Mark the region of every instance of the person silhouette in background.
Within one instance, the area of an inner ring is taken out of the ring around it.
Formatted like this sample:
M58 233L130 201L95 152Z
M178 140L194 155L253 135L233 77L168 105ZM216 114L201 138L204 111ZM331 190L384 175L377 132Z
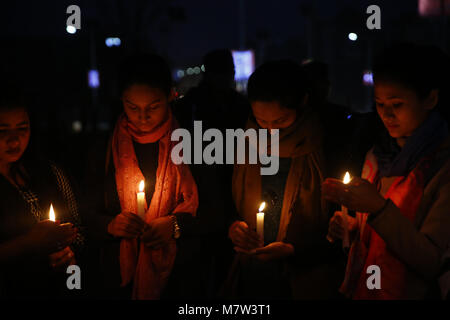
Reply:
M314 60L308 60L302 64L302 69L304 70L308 80L308 103L318 115L322 124L324 135L324 141L323 145L326 162L326 176L337 178L342 178L346 171L356 174L360 172L361 168L360 164L364 158L365 153L367 152L373 143L374 120L376 115L372 113L363 114L354 112L349 108L329 101L329 93L331 88L328 65L322 62Z
M234 89L234 84L235 68L232 53L227 48L208 52L203 59L203 64L205 68L204 76L198 87L192 88L177 104L175 112L181 127L188 128L192 126L194 121L202 121L203 129L216 128L220 130L244 127L250 110L250 106L246 98Z
M221 286L225 279L232 260L233 251L227 237L227 231L232 219L236 214L231 192L231 181L233 169L233 164L191 164L189 166L198 188L199 196L199 206L195 220L188 217L182 221L185 239L189 236L192 241L199 241L199 251L190 251L189 256L196 261L196 267L190 271L187 267L175 269L174 280L176 276L184 281L171 281L168 285L177 286L181 283L186 283L186 279L192 279L192 284L171 291L179 293L180 297L188 297L212 298L216 297ZM225 129L231 129L244 128L249 113L250 107L248 100L234 89L234 77L235 73L232 53L228 50L224 49L210 52L204 57L203 61L205 68L204 78L198 87L191 89L185 96L174 103L174 113L180 123L180 127L188 130L193 137L193 129L194 121L201 121L203 131L212 128L219 129L225 136Z

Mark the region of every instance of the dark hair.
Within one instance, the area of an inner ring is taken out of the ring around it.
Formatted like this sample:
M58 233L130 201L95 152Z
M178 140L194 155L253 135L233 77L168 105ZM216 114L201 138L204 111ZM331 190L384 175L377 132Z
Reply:
M0 86L0 110L12 110L18 108L28 109L28 105L25 93L21 86L15 82L11 82L1 81Z
M307 80L309 97L308 98L308 103L313 106L318 106L322 105L327 102L329 91L330 86L328 65L320 61L314 60L308 60L303 62L301 66L305 73Z
M170 68L165 60L161 56L154 54L145 54L141 55L129 56L121 65L119 69L119 92L122 93L133 84L144 84L150 87L160 89L169 96L172 86L172 77Z
M427 97L433 89L440 89L444 84L446 75L445 68L448 73L448 58L445 53L436 47L412 44L410 43L402 43L389 47L376 57L374 63L373 72L374 82L381 81L391 81L405 86L412 90L421 98Z
M392 46L385 50L375 58L373 70L374 82L381 81L391 81L402 85L414 91L420 99L426 98L433 89L439 89L439 100L436 107L449 123L450 118L449 109L449 95L450 87L448 79L450 71L450 60L447 54L440 49L434 46L419 45L408 43L402 43Z
M248 97L251 102L256 101L263 101L268 102L273 101L277 101L283 106L290 109L297 109L301 107L305 95L307 91L307 83L304 71L298 64L290 60L278 60L265 63L256 69L249 79L247 89Z
M302 67L306 74L308 79L316 81L329 81L329 69L327 64L323 62L315 60L310 59L302 63L301 67Z
M32 122L32 111L30 108L31 104L29 103L30 99L28 93L18 81L11 80L11 77L5 76L4 79L0 81L0 111L12 111L18 109L23 109L27 112L31 124ZM21 165L28 167L35 164L37 158L32 137L30 137L29 143L26 149L20 159L12 164L10 169L14 176L19 175L27 183L29 183L29 176L23 169ZM8 78L8 81L4 80Z
M205 55L203 59L203 63L205 67L205 73L214 73L223 74L234 73L235 69L233 57L231 51L228 49L219 49L210 52Z

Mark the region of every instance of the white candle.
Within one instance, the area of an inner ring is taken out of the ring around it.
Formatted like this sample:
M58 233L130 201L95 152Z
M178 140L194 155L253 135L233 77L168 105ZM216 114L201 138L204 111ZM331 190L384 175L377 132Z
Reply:
M344 232L343 247L344 249L348 249L350 246L349 241L348 222L348 208L343 205L342 204L341 208L343 220L344 228ZM343 181L344 184L348 184L350 181L351 180L349 172L346 172Z
M54 222L56 221L55 214L52 204L51 204L49 212L49 220L53 221Z
M146 202L144 188L145 187L144 180L142 180L139 185L139 191L137 194L137 214L142 218L144 217L146 208Z
M263 202L260 206L259 211L257 214L257 226L256 224L257 234L259 235L263 242L264 244L264 212L261 211L265 208L265 202Z

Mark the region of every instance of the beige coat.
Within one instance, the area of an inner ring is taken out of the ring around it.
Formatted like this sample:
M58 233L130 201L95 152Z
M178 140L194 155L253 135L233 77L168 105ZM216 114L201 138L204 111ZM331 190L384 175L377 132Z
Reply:
M435 285L442 265L442 258L450 242L450 138L448 138L441 147L437 155L437 159L442 159L444 163L426 186L424 193L413 223L401 214L400 210L392 203L374 218L368 221L371 227L383 238L387 245L409 269L407 284L407 299L424 299L431 287Z

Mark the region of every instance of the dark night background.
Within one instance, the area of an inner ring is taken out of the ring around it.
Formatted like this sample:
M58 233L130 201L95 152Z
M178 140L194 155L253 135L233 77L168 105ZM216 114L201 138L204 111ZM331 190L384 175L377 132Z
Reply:
M203 56L209 51L221 48L254 50L256 67L271 59L290 58L300 63L308 59L316 59L329 64L331 86L330 101L350 108L355 112L369 112L372 106L372 88L363 84L363 71L370 70L373 54L395 41L409 41L422 44L434 44L446 50L449 46L447 15L439 15L439 4L446 4L446 14L450 14L450 1L432 0L356 1L344 0L231 0L224 1L202 0L170 0L152 1L136 0L68 1L64 0L42 1L18 1L0 1L0 74L3 79L19 82L25 89L30 100L32 119L32 144L49 158L63 165L76 182L79 194L91 208L81 208L81 214L86 217L95 210L91 204L103 199L101 182L104 175L106 145L121 108L116 88L118 63L127 55L139 52L153 52L165 56L174 72L201 65ZM74 34L66 33L67 6L77 4L81 9L81 29ZM381 7L381 30L368 30L366 8L373 3ZM181 95L199 82L201 74L175 78L178 91ZM90 89L87 74L90 69L98 69L100 76L99 89ZM438 15L425 15L419 13L419 2L438 6ZM120 47L107 47L104 40L108 37L120 37ZM350 41L348 35L351 31L358 35L357 41Z
M256 66L267 60L278 58L292 58L300 63L309 57L329 63L331 84L330 100L359 112L368 112L371 107L371 88L362 84L363 70L369 70L373 53L393 42L403 40L448 47L448 26L445 16L423 16L419 14L419 0L373 1L326 0L310 1L280 0L276 1L248 0L209 1L205 0L173 1L114 0L104 1L60 1L3 1L0 5L0 70L2 76L20 81L29 92L34 112L33 129L40 137L40 147L52 157L65 164L85 190L102 172L105 158L89 156L89 151L103 148L120 109L116 92L116 66L123 56L136 52L155 52L164 56L169 62L174 71L201 65L202 56L208 51L219 48L242 49L254 49ZM74 34L66 33L67 7L76 3L81 9L81 29ZM366 9L372 3L381 7L381 30L367 30L366 25ZM91 68L100 70L100 87L94 91L88 87L87 72ZM177 85L181 93L198 82L201 75L183 77ZM120 37L122 46L109 48L105 44L105 37ZM358 41L349 41L348 32L358 33ZM441 1L423 1L436 4ZM74 130L74 122L77 126L80 130ZM450 8L447 0L447 13Z

